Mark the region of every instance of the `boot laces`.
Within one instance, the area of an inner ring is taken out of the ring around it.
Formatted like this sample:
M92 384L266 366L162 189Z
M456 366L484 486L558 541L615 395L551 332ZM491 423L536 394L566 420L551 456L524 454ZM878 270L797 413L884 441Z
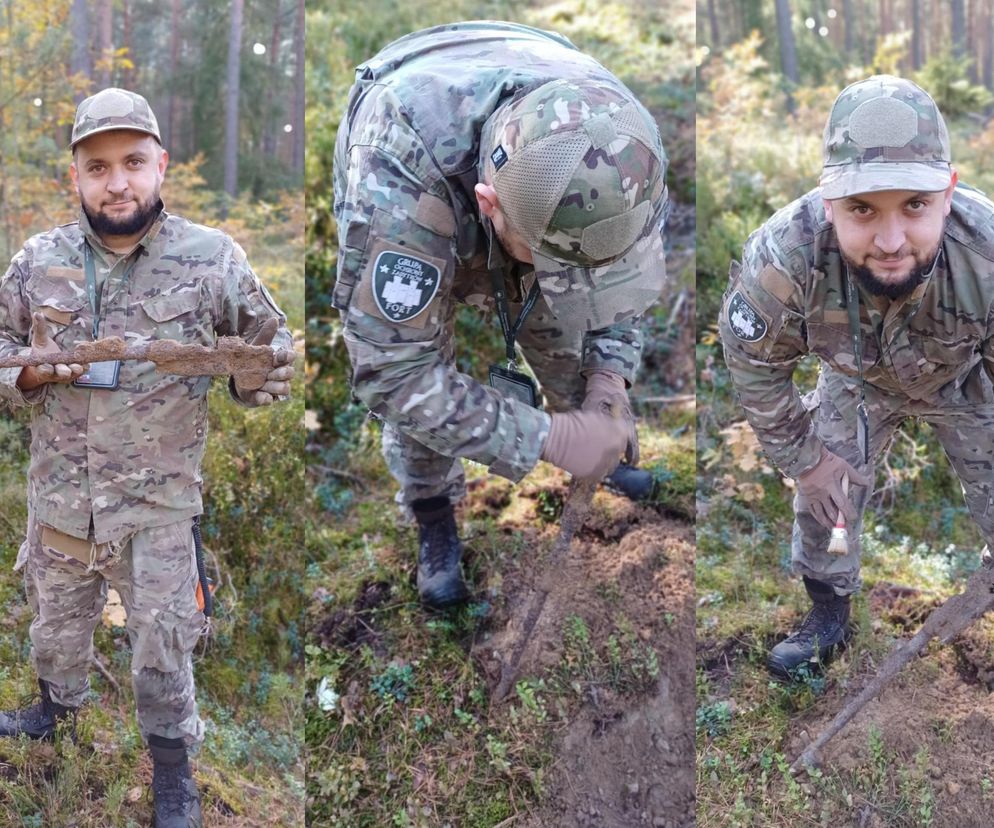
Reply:
M449 568L452 555L453 540L448 521L442 520L437 522L426 525L423 530L422 541L422 548L424 552L424 560L429 571L433 574L441 570Z
M1 711L7 716L15 720L22 726L29 728L39 728L44 726L49 719L55 720L54 711L49 712L44 699L37 692L21 698L19 705L13 709Z
M187 781L191 778L188 764L182 762L174 765L157 764L154 769L153 787L154 799L157 811L166 815L185 814L187 810L187 806L197 798L188 790Z
M832 636L826 636L826 631L833 625L837 626L841 625L841 613L831 602L815 602L803 621L799 629L788 638L794 642L800 641L809 642L818 639L830 638Z

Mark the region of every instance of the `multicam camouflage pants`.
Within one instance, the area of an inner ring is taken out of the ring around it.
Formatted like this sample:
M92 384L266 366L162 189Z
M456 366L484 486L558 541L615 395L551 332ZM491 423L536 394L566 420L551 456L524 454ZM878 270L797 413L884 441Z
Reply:
M132 650L131 672L139 725L143 737L153 734L168 738L182 738L190 748L201 744L205 728L197 710L191 654L206 622L196 603L196 568L190 519L156 528L141 530L121 544L101 545L91 563L85 563L42 543L42 528L30 517L27 539L18 558L18 566L24 565L27 597L35 617L30 627L32 660L39 677L49 683L53 700L68 706L79 706L89 691L89 673L93 652L93 633L101 618L109 585L118 592L127 615L127 630Z
M805 397L805 404L813 413L815 431L828 449L861 470L868 470L872 476L875 461L882 454L900 423L908 417L918 417L932 427L962 485L967 505L987 544L994 550L994 390L979 364L961 387L944 389L941 399L922 402L882 392L870 386L866 386L866 400L869 413L871 463L863 467L856 440L856 407L860 399L857 382L823 367L816 389ZM830 531L821 525L795 501L795 520L792 539L792 559L795 572L831 584L840 596L857 591L861 587L860 571L862 515L868 493L864 487L853 487L851 494L860 516L857 526L849 526L850 554L840 557L827 553Z
M547 410L560 411L579 408L584 398L585 382L579 372L582 358L582 335L580 331L566 331L550 312L544 300L540 298L529 315L517 340L528 363L539 381ZM405 508L414 500L446 495L454 504L465 495L465 482L462 463L459 459L441 455L385 423L382 442L383 453L391 473L401 486L395 500ZM453 330L455 307L453 302L442 354L448 359L454 359ZM512 306L512 316L516 316L521 307Z

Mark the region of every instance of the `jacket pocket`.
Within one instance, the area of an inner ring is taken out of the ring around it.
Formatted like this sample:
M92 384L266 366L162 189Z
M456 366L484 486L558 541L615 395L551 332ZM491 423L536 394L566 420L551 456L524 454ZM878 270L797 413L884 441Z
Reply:
M133 317L136 333L146 335L154 339L171 339L186 342L201 342L205 344L213 342L213 328L209 304L201 301L200 290L187 290L180 292L155 296L142 300L138 303L145 321Z
M38 312L44 315L50 338L62 348L67 348L81 339L88 339L90 334L88 327L90 315L88 309L84 312L87 303L87 299L83 289L68 280L51 278L43 273L36 273L31 276L26 284L25 289L32 313ZM66 333L75 328L79 328L79 335L75 336ZM34 334L34 320L30 334Z

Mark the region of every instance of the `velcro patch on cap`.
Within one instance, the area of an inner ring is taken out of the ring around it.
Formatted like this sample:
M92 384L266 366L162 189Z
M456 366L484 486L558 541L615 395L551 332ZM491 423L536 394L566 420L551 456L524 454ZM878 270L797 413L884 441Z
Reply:
M728 322L733 333L740 339L747 342L756 342L762 339L767 333L768 325L758 312L745 298L740 291L736 291L729 300L728 313Z
M499 145L491 154L491 160L496 170L500 170L508 161L508 157L502 145Z
M412 254L387 250L380 253L375 259L372 275L372 295L377 307L384 317L393 322L404 323L415 318L427 308L437 293L441 282L441 270L430 261Z

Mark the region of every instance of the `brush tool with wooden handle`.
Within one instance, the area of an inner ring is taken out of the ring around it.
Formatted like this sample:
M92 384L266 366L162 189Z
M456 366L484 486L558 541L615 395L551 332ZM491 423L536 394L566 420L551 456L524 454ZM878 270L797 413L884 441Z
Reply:
M835 525L831 531L831 536L828 548L829 553L836 556L843 556L849 553L849 539L844 514L840 509ZM842 478L842 491L845 496L848 496L849 483L849 478L848 474L844 474Z

